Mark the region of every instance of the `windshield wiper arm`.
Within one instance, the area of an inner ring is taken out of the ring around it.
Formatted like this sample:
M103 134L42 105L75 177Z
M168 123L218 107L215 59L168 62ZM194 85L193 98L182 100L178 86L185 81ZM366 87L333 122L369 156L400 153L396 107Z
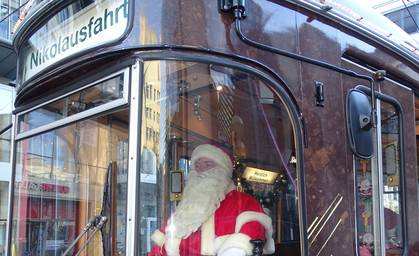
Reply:
M83 252L83 250L98 231L101 230L105 223L107 222L108 218L105 216L95 216L94 218L90 218L89 221L83 229L83 230L79 235L72 243L62 255L66 256L69 252L86 233L90 228L95 227L94 231L80 249L75 256L79 255L82 250Z

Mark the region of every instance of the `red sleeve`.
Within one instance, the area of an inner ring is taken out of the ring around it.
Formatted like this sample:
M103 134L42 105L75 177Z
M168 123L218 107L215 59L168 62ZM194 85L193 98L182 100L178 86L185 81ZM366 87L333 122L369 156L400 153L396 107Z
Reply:
M266 240L265 233L265 228L257 221L250 221L252 222L247 222L247 223L243 225L239 232L240 233L248 235L250 238L255 239L262 239Z
M247 194L236 191L232 191L227 195L225 200L221 204L219 209L217 210L215 218L215 229L216 236L220 236L235 233L237 217L242 214L246 215L248 211L249 212L264 213L263 209L259 204L254 198ZM251 221L244 224L240 229L240 233L246 234L253 239L265 239L265 228L257 221Z
M239 232L240 233L248 235L251 239L265 239L266 241L265 232L265 228L259 221L255 220L254 221L250 221L245 223L241 228ZM241 207L238 214L245 215L251 212L255 212L265 214L265 213L260 205L257 201L257 200L247 194L241 193Z
M150 250L149 256L164 256L165 250L162 250L160 246L156 245L154 245L151 251Z

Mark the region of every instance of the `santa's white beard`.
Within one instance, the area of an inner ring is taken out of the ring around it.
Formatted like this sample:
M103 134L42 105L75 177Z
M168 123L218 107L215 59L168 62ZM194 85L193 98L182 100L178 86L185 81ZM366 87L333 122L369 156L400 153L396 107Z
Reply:
M220 202L224 200L227 193L234 189L234 185L231 179L231 172L219 166L202 173L198 173L195 171L191 171L188 175L187 184L184 191L182 199L172 216L166 228L166 240L170 237L183 239L189 237L190 234L198 230L199 227L217 210L220 205Z

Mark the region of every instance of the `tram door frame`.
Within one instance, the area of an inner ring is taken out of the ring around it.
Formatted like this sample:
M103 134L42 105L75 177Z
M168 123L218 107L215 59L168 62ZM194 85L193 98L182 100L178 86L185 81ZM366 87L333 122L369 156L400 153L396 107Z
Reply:
M384 179L390 176L387 172L388 164L385 153L386 145L383 146L383 128L381 120L383 115L382 108L383 104L391 105L395 110L394 116L397 116L398 124L397 128L398 133L394 155L394 165L391 169L397 169L399 186L398 190L400 217L399 223L400 227L397 232L399 236L404 240L401 242L402 248L402 255L406 254L408 250L408 237L406 191L406 171L405 152L404 129L404 117L401 105L397 99L382 93L376 91L377 123L374 133L374 154L372 158L367 160L363 160L354 156L354 169L356 180L356 193L359 193L360 187L359 166L358 161L365 166L370 165L372 177L370 186L373 188L370 195L373 201L373 207L369 221L374 225L371 231L374 237L374 242L370 246L375 251L375 255L386 255L386 241L388 241L386 226L386 218L384 201L386 201L385 196L389 192L384 190ZM357 196L357 205L356 212L357 226L361 222L366 222L366 220L358 207L362 196ZM371 101L371 89L364 86L359 86L355 87L369 96L368 97ZM362 235L357 227L357 235L358 245L366 243Z

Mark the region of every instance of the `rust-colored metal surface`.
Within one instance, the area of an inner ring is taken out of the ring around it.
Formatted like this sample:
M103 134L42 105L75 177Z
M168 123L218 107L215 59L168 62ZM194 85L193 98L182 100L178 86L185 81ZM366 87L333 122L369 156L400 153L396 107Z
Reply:
M91 54L103 57L123 49L125 54L147 51L156 49L171 51L198 52L202 54L221 56L243 62L248 59L253 61L247 63L263 71L270 69L283 79L301 107L307 129L308 147L304 148L304 174L306 193L306 205L309 255L356 255L357 248L355 202L355 190L353 158L347 142L345 123L345 96L347 90L359 84L369 85L366 81L354 78L320 67L249 46L239 39L236 33L233 15L219 11L218 1L191 0L187 1L163 0L160 5L153 1L138 0L135 4L135 15L132 29L124 41L116 45ZM254 1L248 0L248 17L242 21L242 31L249 39L277 48L366 74L371 75L360 69L342 62L342 56L353 58L380 69L384 69L396 76L406 76L404 81L411 86L419 87L419 75L414 68L395 55L373 43L367 44L364 38L358 37L353 33L315 14L286 2ZM397 88L384 86L381 90L390 95L395 95L402 104L405 115L406 165L410 246L409 255L419 255L417 180L414 118L414 94L408 90L400 94ZM51 78L55 70L51 70L28 87L34 86L51 90L58 82ZM325 107L315 106L314 85L316 81L324 84ZM96 72L102 58L93 58L85 66L89 72ZM78 64L85 61L83 57L69 62L65 72L77 72ZM33 93L30 89L21 93ZM29 94L23 99L29 100ZM275 255L284 255L278 251Z

